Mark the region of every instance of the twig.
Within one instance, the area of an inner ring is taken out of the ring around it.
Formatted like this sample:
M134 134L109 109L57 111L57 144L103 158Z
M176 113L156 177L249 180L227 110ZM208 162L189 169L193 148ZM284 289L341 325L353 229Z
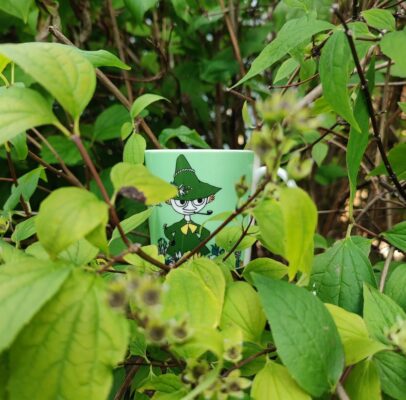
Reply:
M247 227L244 229L239 238L236 242L232 247L225 257L223 258L223 262L224 262L228 259L238 246L247 234L249 229L251 226L253 221L253 217L251 217L248 224L247 223Z
M256 103L256 101L255 99L235 90L231 89L228 88L226 91L242 99L254 104Z
M379 291L382 293L384 289L385 284L389 269L394 253L395 249L392 245L390 248L386 259L384 265L381 275L379 287Z
M352 5L352 20L355 21L358 19L359 4L359 0L353 0Z
M114 397L114 400L121 400L124 396L127 390L130 386L134 377L138 371L140 369L141 365L133 365L128 372L124 381L117 392Z
M271 85L270 84L269 89L283 89L300 86L310 81L319 76L319 73L317 73L302 81L292 83L284 85Z
M376 142L384 164L389 176L402 198L406 201L406 193L399 181L389 161L379 134L379 127L376 119L371 97L365 75L360 63L351 31L348 26L344 18L338 10L336 5L333 9L335 14L342 24L347 38L360 80L361 84L361 90L364 96L368 110L373 130L373 135Z
M337 384L336 391L337 397L341 400L350 400L350 398L346 392L343 386L339 381Z

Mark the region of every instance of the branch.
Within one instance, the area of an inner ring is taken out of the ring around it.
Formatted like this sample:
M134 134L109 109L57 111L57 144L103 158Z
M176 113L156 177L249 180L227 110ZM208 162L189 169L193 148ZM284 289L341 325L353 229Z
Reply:
M346 392L343 386L339 381L336 388L336 392L337 396L340 400L350 400L350 398Z
M126 376L124 381L117 392L114 397L114 400L121 400L124 396L127 390L131 385L132 381L134 377L138 371L140 369L141 365L132 365ZM139 357L140 361L141 360L143 358Z
M380 280L379 289L379 290L382 294L384 289L386 279L388 274L389 269L394 253L395 248L392 245L389 250L389 252L385 261Z
M235 250L244 238L248 233L248 231L251 226L253 221L253 217L251 217L249 222L247 226L243 231L239 238L236 242L232 247L225 257L223 258L223 262L227 260Z
M382 142L380 137L379 128L375 115L370 92L369 91L367 81L359 60L351 30L349 28L344 18L338 10L337 5L332 9L342 24L350 47L353 59L355 63L357 72L359 76L361 84L361 90L364 96L367 106L373 130L373 135L376 142L384 164L389 176L402 198L406 201L406 193L399 181L388 159Z

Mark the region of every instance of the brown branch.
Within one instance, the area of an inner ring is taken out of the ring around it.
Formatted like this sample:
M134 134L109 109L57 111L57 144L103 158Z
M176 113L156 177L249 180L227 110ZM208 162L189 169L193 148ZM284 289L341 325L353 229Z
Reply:
M255 102L257 101L253 98L235 90L229 88L228 87L226 91L236 96L253 104L257 103Z
M361 88L368 110L373 130L373 136L376 143L389 176L402 198L406 201L406 193L399 181L389 161L380 137L379 128L375 115L375 112L373 107L371 95L368 88L368 84L357 53L352 33L342 15L338 10L336 5L333 9L335 14L342 24L351 50L352 55L361 84Z
M302 81L292 83L284 85L268 85L269 89L283 89L300 86L310 81L319 76L319 73L317 73Z
M392 245L389 250L389 252L385 261L383 269L381 275L379 287L379 291L383 294L386 279L388 274L390 265L394 254L395 249Z
M140 369L141 365L133 365L128 372L124 381L117 392L114 397L114 400L121 400L124 396L127 390L131 385L132 381L134 377L138 371ZM139 359L143 359L140 356Z
M239 238L236 242L232 247L225 257L223 258L223 262L224 262L228 259L238 246L244 238L248 233L248 231L251 226L253 221L253 217L251 217L247 226L242 232Z

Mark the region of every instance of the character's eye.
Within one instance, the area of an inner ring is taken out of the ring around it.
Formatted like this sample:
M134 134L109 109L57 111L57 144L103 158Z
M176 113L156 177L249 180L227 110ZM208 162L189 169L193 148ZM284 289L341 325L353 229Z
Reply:
M187 202L184 200L174 200L175 205L179 207L183 207L182 208L186 205Z
M203 203L204 205L205 199L201 198L199 198L194 200L193 201L193 205L198 206L202 205Z

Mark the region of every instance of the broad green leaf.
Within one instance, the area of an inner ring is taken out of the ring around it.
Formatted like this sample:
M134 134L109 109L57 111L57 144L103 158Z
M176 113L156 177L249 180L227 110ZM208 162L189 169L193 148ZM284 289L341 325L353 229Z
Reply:
M323 96L333 109L336 112L341 116L352 126L358 131L361 131L354 116L347 87L349 80L351 69L353 63L351 53L344 31L336 31L328 40L322 51L319 70L323 91Z
M0 73L2 73L7 66L11 61L6 57L4 55L0 54Z
M295 58L290 58L288 59L282 63L277 72L273 82L274 84L286 78L291 75L300 64L299 63Z
M1 10L9 14L21 19L25 22L27 22L29 11L34 2L33 0L1 0L0 5L0 10Z
M123 161L134 164L144 164L144 158L146 146L146 142L144 138L139 134L133 133L126 142L124 147L123 156Z
M75 265L79 266L83 266L87 264L95 258L99 252L99 249L90 243L85 239L81 239L76 242L72 244L65 250L60 253L58 257L62 260L66 260Z
M388 153L388 159L392 167L398 178L398 179L402 180L406 179L406 161L404 155L406 151L406 143L400 143L392 148ZM386 168L382 162L381 164L370 172L370 175L374 176L381 175L388 175Z
M272 361L268 361L264 368L255 375L251 390L251 398L255 400L262 400L266 399L279 400L311 400L310 395L303 390L296 382L289 373L288 369L284 366Z
M350 237L337 242L323 253L316 256L314 260L313 269L309 286L323 302L335 304L351 312L361 314L362 309L363 287L364 281L376 287L375 277L369 259Z
M383 53L394 61L395 63L391 68L390 73L395 76L402 77L406 77L406 27L401 31L391 32L387 34L381 39L380 44L381 49Z
M79 50L78 51L81 55L87 59L95 68L100 67L115 67L126 70L130 70L132 68L120 60L117 56L107 51L102 49L102 50L93 51Z
M314 35L323 31L332 29L335 27L327 22L305 16L298 19L293 19L286 22L278 33L277 37L269 44L265 47L259 55L253 62L247 74L238 82L233 87L240 85L271 66L287 54L294 48L307 41Z
M394 302L390 297L367 285L364 285L364 307L363 314L366 325L371 336L385 344L392 344L386 334L389 329L400 319L406 320L406 314L399 305Z
M12 241L17 242L19 242L28 238L36 233L35 223L36 217L37 216L32 216L34 217L29 218L24 221L23 221L16 225L15 229L11 237Z
M140 390L152 390L156 392L154 396L158 400L162 398L159 395L163 393L170 394L178 391L182 389L186 389L182 381L180 376L169 373L164 374L159 376L153 375L147 382L143 384ZM175 397L180 399L182 397Z
M312 147L312 157L318 166L320 166L327 155L328 151L328 146L326 143L320 142L318 143Z
M10 140L10 142L12 145L12 153L16 155L17 159L21 161L26 159L28 154L27 137L26 132L21 132L21 133L17 135Z
M7 88L4 87L0 88L0 145L14 138L22 132L33 127L57 123L57 119L53 113L50 104L37 92L31 89L15 86Z
M65 164L69 166L73 166L83 162L82 157L77 147L72 140L65 136L59 135L52 135L47 137L47 140L60 156L64 160ZM54 155L48 147L43 143L41 150L41 156L47 163L52 164L58 164L61 162L56 159ZM87 142L84 142L86 148Z
M166 146L169 141L174 138L178 139L185 144L193 146L199 148L204 148L209 149L210 147L206 142L200 135L196 130L193 130L183 125L176 128L167 128L163 130L159 136L159 141L161 145Z
M134 254L128 254L123 257L125 261L132 265L134 265L137 269L137 271L144 272L142 271L153 272L160 272L161 270L156 266L137 255L138 254L132 253ZM152 257L156 260L162 263L165 263L164 255L158 253L158 247L154 245L141 246L141 249L148 255Z
M386 282L384 292L398 304L406 311L406 264L402 264L397 266L395 270L390 274L389 278Z
M7 263L9 263L17 261L21 259L25 259L27 256L23 251L18 249L13 245L12 245L0 238L0 264Z
M145 0L141 1L137 0L124 0L124 4L134 18L137 23L139 23L143 22L144 15L147 11L155 6L158 1L159 0Z
M129 349L132 355L144 357L147 357L147 352L146 354L147 346L145 334L142 330L138 328L137 324L133 320L129 320L130 332L130 336Z
M287 275L288 271L287 266L275 260L268 258L258 258L249 262L245 267L243 273L244 278L250 283L253 284L253 280L251 274L255 273L260 275L267 276L273 279L280 279Z
M380 378L383 392L397 400L406 400L406 356L392 352L380 352L374 356L374 357Z
M406 102L398 102L398 104L403 113L406 113Z
M31 76L54 96L57 101L61 104L63 108L71 114L75 120L78 120L81 114L89 102L95 89L96 81L94 66L74 48L63 44L40 42L33 42L31 43L9 44L0 44L0 53L6 56L20 66L22 70Z
M13 341L21 330L34 316L44 305L48 301L55 295L69 274L70 268L67 264L47 262L30 257L24 257L26 258L7 263L0 268L0 353L11 345Z
M4 400L8 400L7 383L9 374L10 374L8 362L8 352L4 352L0 354L0 399Z
M124 358L128 339L128 325L124 317L111 309L108 305L104 286L101 277L76 269L65 282L55 297L47 303L17 338L10 350L10 368L12 372L9 382L10 399L50 400L58 398L73 399L106 399L112 382L112 372L117 363Z
M170 101L167 99L159 95L153 94L144 94L140 96L133 102L133 103L130 110L130 114L133 119L139 116L140 113L151 104L157 101L163 100L168 101Z
M259 292L259 296L269 322L272 328L272 333L279 357L297 383L314 397L319 397L324 393L331 391L335 386L342 373L344 365L344 350L337 329L329 312L320 300L305 289L286 282L269 278L259 275L253 274L253 278Z
M383 235L389 242L390 243L403 251L406 251L406 221L404 221L397 224L387 231L382 233L382 237Z
M231 250L233 247L241 237L243 233L242 227L238 226L230 226L223 229L216 235L215 240L216 244L221 248L227 251ZM238 245L233 251L241 251L249 248L256 242L257 238L249 233L255 229L250 228L247 235L245 235Z
M97 118L94 126L93 137L96 140L102 141L107 140L119 138L121 134L121 126L126 123L131 121L128 111L125 107L119 104L114 104L108 108L103 111Z
M149 218L153 211L153 207L151 207L139 213L135 214L128 218L122 221L121 222L121 226L124 232L124 233L128 233L135 229ZM111 241L120 237L120 235L117 228L115 228L112 235L111 240Z
M221 299L216 298L213 291L209 289L204 281L195 273L185 268L178 268L170 272L167 276L165 283L168 288L164 295L163 302L163 317L167 319L174 318L181 320L185 318L190 326L196 328L202 327L213 328L219 325L221 313Z
M357 364L350 372L345 382L344 387L348 395L351 400L381 400L381 387L377 368L374 360L367 359Z
M266 320L260 305L258 294L252 287L252 286L245 282L234 282L227 285L220 327L223 329L237 325L242 330L244 339L246 341L255 342L259 342L265 326Z
M138 192L141 198L145 198L145 205L151 205L159 203L176 196L178 188L153 175L141 164L119 163L112 167L110 177L116 192L123 188L135 188Z
M396 26L395 19L391 11L384 9L378 9L374 8L376 9L372 9L366 10L361 12L362 17L364 18L368 25L372 26L374 28L381 30L392 31L396 31Z
M90 234L100 225L104 231L108 216L108 208L106 204L98 199L95 195L83 189L72 187L67 188L61 188L54 191L41 203L38 215L36 221L37 235L39 240L46 250L53 256L55 256L70 245Z
M336 325L342 342L344 347L345 357L345 362L346 366L355 364L364 359L380 351L387 349L387 346L370 338L364 321L359 315L347 311L341 308L331 304L325 304L325 305L332 316Z

